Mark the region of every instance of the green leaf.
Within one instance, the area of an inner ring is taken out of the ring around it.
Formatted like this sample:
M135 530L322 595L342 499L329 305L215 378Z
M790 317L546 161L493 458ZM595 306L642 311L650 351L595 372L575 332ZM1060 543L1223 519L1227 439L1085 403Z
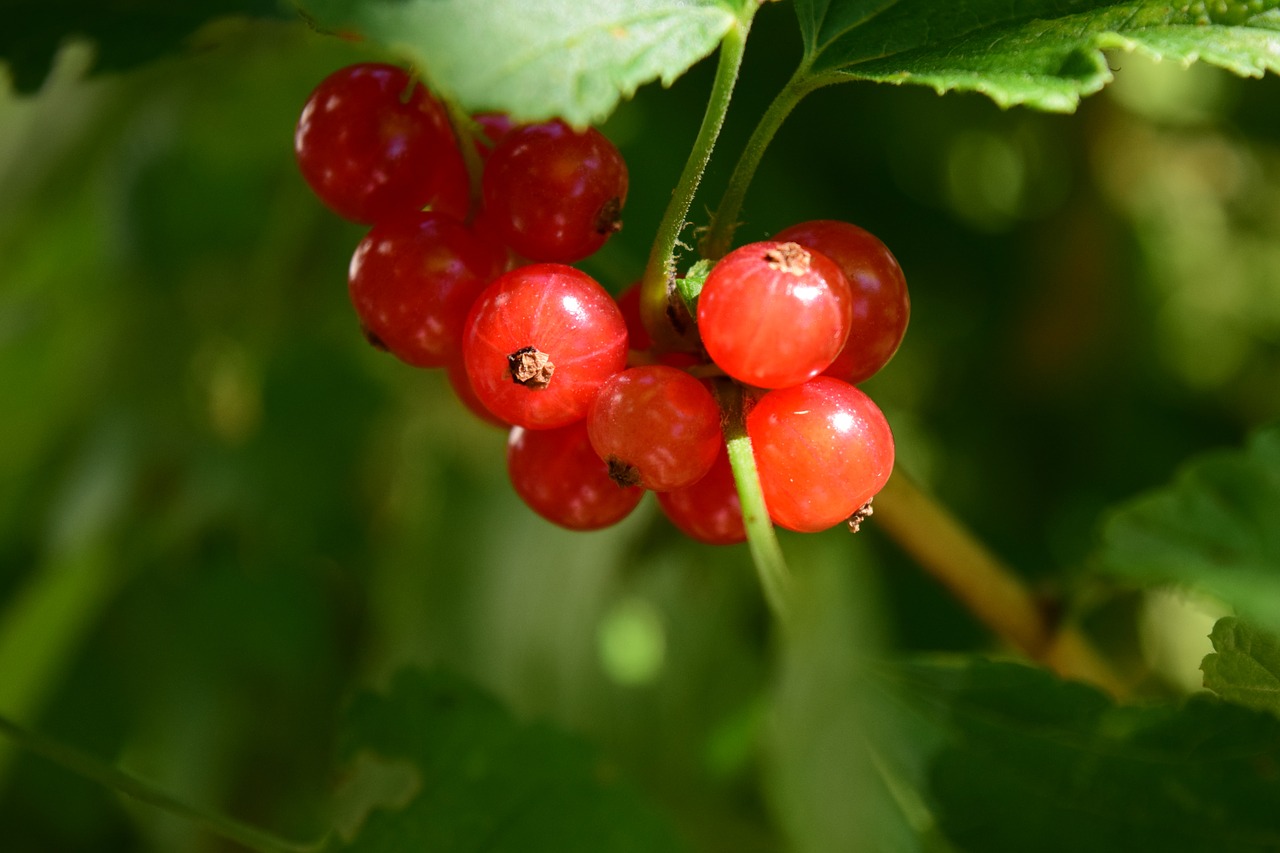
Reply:
M795 0L812 75L836 81L854 79L927 85L939 92L976 90L1004 107L1020 104L1053 111L1073 111L1081 97L1098 91L1113 78L1102 49L1138 51L1155 58L1188 64L1200 60L1248 77L1280 70L1280 4L1275 0L1205 0L1173 3L1150 0L1024 0L1014 3L1007 0Z
M412 61L431 86L471 111L500 110L519 120L543 120L557 115L578 126L600 122L639 87L658 78L668 86L698 60L711 53L736 20L732 7L721 0L595 0L589 3L551 0L377 0L353 5L347 0L300 0L300 4L323 29L355 33L388 46Z
M179 49L198 28L211 21L229 16L281 17L285 12L278 0L202 0L198 2L174 2L170 0L17 0L7 5L0 33L0 60L7 65L18 92L32 91L43 82L61 45L70 38L89 38L96 46L96 71L125 70Z
M595 756L586 743L543 724L520 724L497 701L461 679L448 673L407 670L398 674L386 696L361 695L350 710L344 753L376 780L366 787L379 788L396 807L371 810L353 841L334 843L337 849L355 851L474 851L519 853L589 851L593 853L663 853L684 849L667 825L617 780L615 770ZM370 774L369 766L383 768Z
M676 286L690 315L696 317L698 298L708 276L714 265L712 261L704 259L692 264L685 275L676 280Z
M1061 681L1046 672L1017 664L976 662L959 665L914 664L886 671L903 707L893 718L933 732L939 744L927 767L928 800L945 836L962 849L990 852L1129 853L1134 850L1221 851L1268 851L1280 849L1280 773L1280 720L1201 695L1178 706L1122 707L1086 685Z
M1232 605L1238 614L1270 630L1280 630L1280 486L1280 426L1258 432L1244 449L1210 453L1191 462L1169 486L1138 498L1114 512L1104 525L1100 561L1103 571L1141 586L1173 582L1201 589Z
M1210 637L1216 652L1206 656L1201 666L1204 673L1204 685L1227 701L1280 716L1280 638L1242 623L1234 617L1225 617L1216 623Z

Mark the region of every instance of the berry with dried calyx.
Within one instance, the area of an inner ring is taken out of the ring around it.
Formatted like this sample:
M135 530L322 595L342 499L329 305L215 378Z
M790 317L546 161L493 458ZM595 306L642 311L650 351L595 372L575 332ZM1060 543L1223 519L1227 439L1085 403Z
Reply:
M910 300L904 275L895 257L878 238L856 225L834 220L815 220L794 225L778 233L774 239L792 241L826 255L841 268L851 288L852 323L846 344L824 374L853 383L861 382L878 372L895 354L905 334L910 315Z
M482 183L483 205L495 230L515 253L530 260L570 263L594 254L620 226L621 211L627 195L628 175L624 160L615 146L594 127L578 133L562 121L556 120L544 123L518 126L508 131L487 157Z
M708 275L697 301L697 324L707 354L727 374L745 384L766 388L781 388L796 385L815 377L830 365L846 341L852 316L849 285L839 267L826 257L792 242L762 242L745 245L722 258Z
M592 530L610 526L629 515L643 498L644 490L637 487L621 488L610 478L605 464L592 449L584 422L577 422L564 427L546 430L532 430L516 427L510 431L507 450L508 474L515 491L527 505L545 519L572 530Z
M751 440L765 502L773 523L798 532L817 532L849 519L883 487L893 469L894 439L882 412L866 394L849 383L822 375L802 385L770 391L760 397L746 416L746 429Z
M558 264L536 264L514 269L492 282L477 298L466 321L462 353L468 377L478 399L501 420L532 429L556 428L584 418L601 384L626 367L627 337L625 322L614 300L593 278L574 268Z
M715 399L703 383L683 371L664 365L648 365L629 368L604 382L588 411L587 424L592 446L609 467L611 475L620 485L640 485L657 492L693 485L709 471L721 442L720 412Z

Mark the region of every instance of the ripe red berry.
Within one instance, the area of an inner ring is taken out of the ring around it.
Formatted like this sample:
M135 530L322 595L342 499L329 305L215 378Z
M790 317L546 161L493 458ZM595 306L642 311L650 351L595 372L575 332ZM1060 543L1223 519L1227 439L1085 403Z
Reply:
M466 370L478 399L500 419L532 429L550 429L584 418L602 382L626 368L627 337L624 319L611 296L593 278L574 268L558 264L537 264L518 268L499 277L479 295L467 320L462 349Z
M556 429L531 431L517 426L510 431L507 453L508 474L516 492L528 506L544 518L558 525L575 530L592 530L610 526L628 515L644 496L644 490L637 487L622 488L611 480L605 464L593 450L588 439L585 423L578 422Z
M683 488L657 493L657 500L664 513L673 524L691 538L707 544L726 545L745 541L746 537L740 502L725 446L721 445L717 456L709 472L694 484Z
M639 485L658 492L689 486L706 475L722 442L719 407L705 385L685 372L662 364L632 367L611 377L601 386L588 412L587 425L592 446L607 464L611 475L620 485Z
M824 374L855 383L863 381L879 371L894 355L905 333L910 314L910 302L905 278L895 257L878 238L856 225L832 220L815 220L791 226L776 235L774 239L794 242L826 255L839 266L850 284L852 296L852 326L845 346Z
M617 301L626 322L628 331L630 348L634 350L647 351L653 346L652 339L642 321L640 305L641 288L639 281L626 289L618 296Z
M747 415L746 425L753 447L765 502L772 520L782 527L802 532L815 532L832 526L854 514L881 489L891 473L894 456L893 436L882 413L869 397L851 384L823 375L799 386L771 391L761 396Z
M468 214L469 188L465 167L443 107L397 66L363 62L336 71L320 83L305 103L295 131L295 153L303 175L320 200L344 218L371 224L394 213L419 210L427 206L462 219Z
M465 370L465 367L460 358L446 366L446 374L448 382L456 398L473 414L482 421L507 430L512 426L491 413L476 396Z
M652 353L653 343L652 339L643 323L640 305L640 284L636 283L625 290L617 299L627 325L631 353L629 363L634 365L655 363L683 369L707 363L705 357L691 352L674 350Z
M531 260L570 263L593 254L620 225L620 213L627 194L628 176L624 160L614 145L594 128L578 133L558 119L547 123L520 126L510 130L488 156L482 181L484 204L498 233L516 253Z
M358 317L367 337L409 364L421 367L443 366L458 359L465 320L473 302L487 284L499 274L504 259L491 247L479 240L461 223L435 211L400 214L376 224L355 250L349 269L349 292Z
M835 263L822 255L790 242L762 242L745 245L723 257L709 273L698 300L697 320L704 347L713 361L729 375L745 384L767 388L780 388L800 384L826 370L844 345L852 319L849 285Z
M470 227L473 233L503 259L502 271L506 272L522 264L512 254L509 248L496 232L486 211L482 207L471 220Z

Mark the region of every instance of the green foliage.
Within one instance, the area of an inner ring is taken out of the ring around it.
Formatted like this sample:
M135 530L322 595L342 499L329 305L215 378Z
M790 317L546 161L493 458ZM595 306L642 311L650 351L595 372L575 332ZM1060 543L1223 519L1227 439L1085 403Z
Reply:
M778 677L771 699L772 715L766 740L773 769L768 792L796 853L836 850L918 850L926 839L939 852L947 849L922 798L928 795L923 768L940 741L937 726L923 725L915 713L904 714L893 691L872 665L881 654L874 622L879 603L864 566L856 559L851 567L821 560L813 545L800 550L804 565L817 567L797 578L793 630L778 662Z
M404 671L396 675L386 696L362 695L349 711L343 752L350 758L370 752L380 761L406 762L409 784L391 796L401 800L396 806L375 808L365 820L354 842L334 844L333 849L360 851L430 850L435 851L600 851L604 853L639 853L682 850L682 844L655 814L617 780L616 769L601 761L585 743L544 724L520 724L495 700L458 677L444 672Z
M677 279L676 284L679 293L685 304L690 316L696 316L698 298L713 265L711 261L701 260L692 265L683 276Z
M1280 518L1280 427L1260 430L1243 449L1209 453L1189 463L1170 486L1134 500L1113 513L1105 525L1100 559L1104 570L1126 580L1142 584L1175 583L1188 585L1215 595L1236 608L1239 614L1272 631L1280 628L1280 531L1275 519Z
M1262 429L1245 449L1199 456L1172 485L1119 507L1104 532L1100 611L1119 625L1099 652L1133 668L1131 706L1029 667L985 662L992 639L877 529L780 538L797 571L794 626L771 623L745 547L711 550L680 539L649 502L620 528L583 536L555 530L521 508L503 479L503 434L479 425L451 400L442 376L411 370L366 347L346 300L344 272L361 230L324 212L299 179L289 146L298 107L321 76L353 60L408 59L464 105L608 123L633 170L626 228L586 267L616 293L638 277L706 100L707 66L694 67L751 9L728 1L317 0L303 5L322 29L361 34L359 42L322 37L299 22L221 20L279 16L276 4L213 0L183 4L68 1L9 5L0 52L24 97L0 94L0 380L9 414L0 424L0 715L128 770L61 759L104 789L13 749L0 749L0 818L6 849L197 852L216 847L208 827L268 850L273 836L329 839L329 849L671 850L748 853L872 850L1276 850L1277 828L1280 428ZM1132 49L1132 89L1085 105L1082 119L995 110L989 102L886 87L840 87L801 106L760 163L741 235L756 240L802 218L847 218L886 238L912 282L913 327L893 364L867 385L893 422L901 465L1045 588L1074 589L1058 568L1084 560L1098 515L1207 448L1227 446L1280 415L1275 328L1280 139L1275 80L1245 86L1224 74L1168 77L1195 57L1244 75L1271 68L1277 12L1252 5L1187 9L1148 2L799 2L803 57L785 4L760 7L724 136L704 185L723 184L724 167L800 58L809 83L861 78L986 92L999 103L1066 109L1111 78L1098 49ZM1169 582L1208 590L1242 614L1217 625L1204 682L1219 695L1183 699L1148 679L1125 594ZM1170 268L1180 273L1183 316L1211 315L1236 348L1209 373L1183 372L1219 351L1171 344L1167 289ZM1129 107L1187 100L1186 78L1203 85L1195 124ZM1231 296L1261 331L1242 344L1219 300ZM227 831L185 801L270 829L271 835ZM1186 258L1222 259L1232 246L1233 289ZM360 694L339 726L344 698L374 682L388 692ZM971 216L982 191L1002 215ZM900 663L942 649L950 663ZM54 45L78 34L92 41L55 54ZM329 783L349 774L335 810ZM1173 210L1180 229L1152 227Z
M632 96L639 86L659 78L667 86L713 49L736 20L734 8L725 0L608 0L583 4L549 0L374 0L354 5L343 0L303 0L300 4L319 26L329 30L356 33L389 47L414 62L431 86L472 110L501 110L520 120L542 120L557 115L578 126L606 119L622 98Z
M33 91L45 79L58 49L70 38L89 39L96 47L96 67L102 71L126 70L186 46L190 36L209 21L228 16L271 17L284 15L284 5L276 0L203 0L197 3L175 3L162 0L15 0L4 7L5 26L0 27L0 58L7 66L18 91Z
M1201 666L1204 673L1204 684L1224 699L1246 707L1267 711L1280 717L1280 640L1273 634L1258 630L1232 617L1225 617L1216 623L1211 635L1215 653L1206 656Z
M1053 111L1073 111L1082 96L1093 94L1113 79L1103 49L1140 51L1154 58L1187 64L1199 60L1251 77L1279 69L1280 20L1274 0L1174 3L1145 0L1037 0L1015 3L998 0L901 0L795 0L811 75L833 80L850 79L929 86L938 92L976 90L1004 107L1020 104Z
M1097 691L1080 684L1062 682L1041 671L1014 664L973 662L957 664L915 664L883 671L901 703L892 724L921 724L937 746L920 783L942 833L961 849L992 851L1131 851L1136 849L1265 851L1280 845L1280 824L1273 806L1280 794L1280 778L1271 770L1280 758L1280 720L1199 695L1178 706L1118 707Z

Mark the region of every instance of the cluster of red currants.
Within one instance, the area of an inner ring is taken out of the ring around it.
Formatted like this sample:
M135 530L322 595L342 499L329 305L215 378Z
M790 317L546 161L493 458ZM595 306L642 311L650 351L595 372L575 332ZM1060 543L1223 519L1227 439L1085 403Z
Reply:
M893 467L893 438L879 408L854 385L878 371L896 351L908 321L909 303L901 268L881 242L853 224L822 220L791 227L771 241L743 246L721 259L708 273L696 302L697 352L656 352L640 317L637 286L617 299L572 263L591 255L618 229L629 182L619 151L594 128L579 133L560 121L518 125L497 113L455 118L423 87L397 66L366 63L343 68L322 81L307 101L297 126L294 145L302 173L321 200L341 216L372 226L354 253L349 272L349 293L367 339L412 366L444 368L458 397L483 419L510 428L506 462L515 491L539 515L570 529L597 529L621 521L651 489L671 522L695 539L719 545L744 540L744 525L712 383L735 381L748 388L746 424L771 520L788 529L813 532L862 515ZM461 146L454 128L458 120L470 123Z

